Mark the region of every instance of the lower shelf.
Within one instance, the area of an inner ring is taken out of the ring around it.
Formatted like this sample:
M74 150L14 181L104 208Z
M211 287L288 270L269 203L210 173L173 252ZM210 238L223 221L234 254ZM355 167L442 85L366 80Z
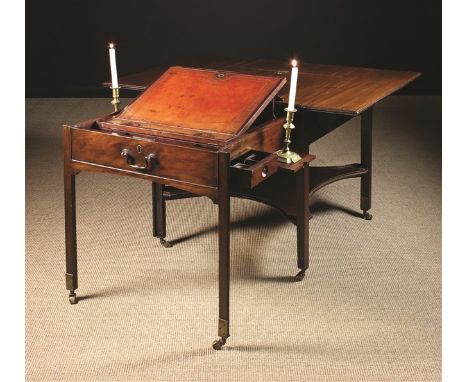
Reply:
M295 224L296 217L296 184L294 174L279 173L254 188L249 190L234 190L231 192L232 196L258 201L276 208ZM369 171L358 164L350 164L341 166L309 167L309 195L310 195L327 185L336 181L350 178L359 177L367 173Z
M230 194L234 197L244 198L260 202L276 208L295 224L296 214L296 202L295 175L291 173L279 172L252 189L237 189L233 183ZM369 171L359 164L348 164L350 165L335 166L309 167L309 196L323 187L336 181L352 178L359 177L367 173ZM165 187L163 195L165 200L174 200L199 196L173 187Z
M187 198L198 197L201 195L194 194L187 191L181 190L174 187L168 186L164 186L163 196L165 200L171 200L182 199Z
M334 166L310 167L310 181L309 179L310 187L309 187L311 194L317 191L321 188L329 184L339 180L357 177L359 177L367 173L369 171L365 168L364 168L359 164L348 164L350 165Z

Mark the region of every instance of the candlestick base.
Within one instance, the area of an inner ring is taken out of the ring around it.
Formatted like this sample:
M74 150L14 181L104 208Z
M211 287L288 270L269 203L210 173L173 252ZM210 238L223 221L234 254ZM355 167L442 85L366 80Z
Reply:
M292 122L294 117L294 113L298 110L286 108L285 111L287 112L286 117L286 122L283 126L285 130L285 137L284 141L285 145L284 149L277 151L276 154L278 157L278 161L287 164L296 163L301 159L300 155L290 150L289 146L291 142L291 132L295 127Z
M116 87L118 88L111 88L112 90L112 95L113 99L111 102L111 103L114 107L114 113L119 111L119 106L120 102L119 97L119 90L120 88Z
M287 164L296 163L302 159L300 155L292 151L288 150L280 150L275 153L278 157L278 161Z

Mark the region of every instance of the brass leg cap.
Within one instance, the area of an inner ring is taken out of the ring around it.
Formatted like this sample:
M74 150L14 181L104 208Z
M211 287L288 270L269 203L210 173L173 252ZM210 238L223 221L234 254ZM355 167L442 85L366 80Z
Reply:
M163 246L166 248L170 248L174 245L170 242L165 240L166 239L160 238L160 242L162 245Z
M294 278L295 281L298 282L302 281L303 280L305 276L305 272L307 271L304 270L302 270L296 274Z
M69 295L69 300L70 304L76 304L78 301L76 294L74 292L70 292Z
M373 216L369 213L366 210L363 214L363 218L366 220L372 220Z
M226 343L226 339L222 337L212 343L214 344L212 345L213 349L217 350L221 350L225 344Z

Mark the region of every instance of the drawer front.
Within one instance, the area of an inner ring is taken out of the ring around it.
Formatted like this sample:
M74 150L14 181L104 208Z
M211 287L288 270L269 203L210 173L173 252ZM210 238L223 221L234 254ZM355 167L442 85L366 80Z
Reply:
M217 159L215 152L181 145L157 142L131 137L118 136L110 134L88 130L72 129L72 160L84 162L139 173L148 174L189 183L214 187L217 187Z
M231 181L234 189L240 189L253 188L277 172L278 168L278 158L276 154L272 154L256 151L250 151L232 162L230 167Z

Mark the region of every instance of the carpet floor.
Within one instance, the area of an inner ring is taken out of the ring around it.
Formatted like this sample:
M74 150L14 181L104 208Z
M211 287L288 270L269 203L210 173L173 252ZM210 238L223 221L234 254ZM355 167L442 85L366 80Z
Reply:
M296 272L295 227L272 208L252 201L232 199L231 283L231 334L224 351L214 351L210 344L217 336L217 209L207 197L167 202L168 238L176 245L166 250L151 235L151 185L147 181L102 174L82 173L77 176L77 219L79 274L78 305L69 305L65 283L61 124L81 121L110 112L109 99L27 99L26 106L26 374L27 381L401 381L440 381L441 369L441 97L390 97L374 108L374 165L372 222L359 218L359 179L346 180L324 187L311 200L310 250L311 266L303 283L292 283L291 278ZM310 151L317 155L316 165L359 162L359 119L353 120L311 145Z

